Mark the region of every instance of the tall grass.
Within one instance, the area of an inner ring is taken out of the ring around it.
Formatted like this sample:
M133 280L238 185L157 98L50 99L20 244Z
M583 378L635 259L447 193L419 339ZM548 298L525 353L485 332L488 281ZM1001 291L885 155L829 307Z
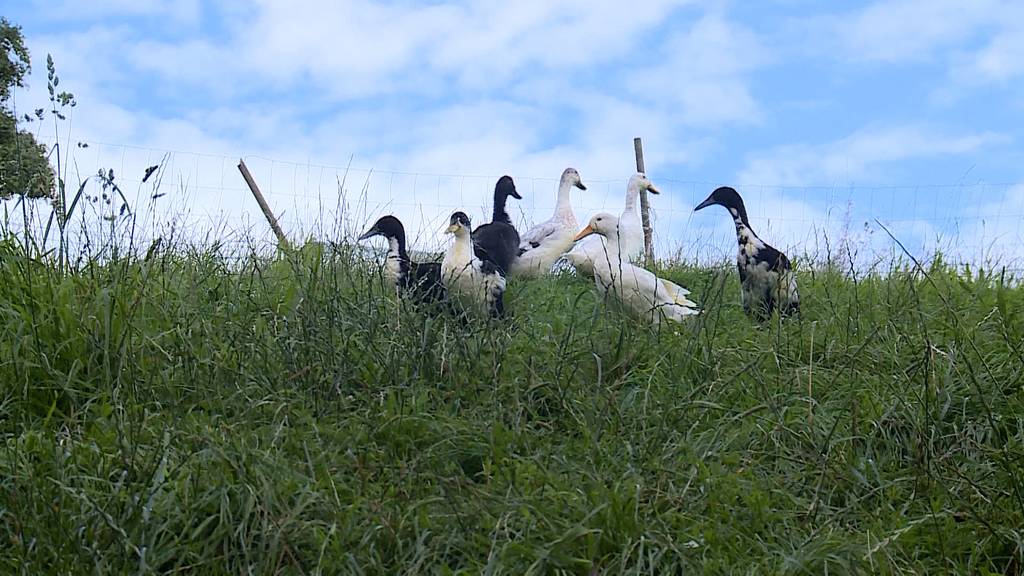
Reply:
M165 246L61 263L8 235L0 243L0 569L5 573L578 573L1019 573L1024 549L1023 290L1003 276L959 271L941 263L858 277L829 266L807 267L799 273L803 313L794 320L756 325L741 313L735 270L666 265L661 274L692 289L705 312L688 324L652 330L598 299L590 283L570 276L509 283L507 322L463 322L396 301L378 269L351 246L312 243L285 255L239 259L213 246Z

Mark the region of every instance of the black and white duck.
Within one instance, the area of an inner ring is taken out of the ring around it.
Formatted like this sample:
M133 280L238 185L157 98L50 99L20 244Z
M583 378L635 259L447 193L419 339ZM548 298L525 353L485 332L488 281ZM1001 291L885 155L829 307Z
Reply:
M445 300L445 288L441 280L441 262L414 262L409 258L406 248L406 237L404 227L399 219L391 215L387 215L378 219L358 240L362 241L377 236L383 236L388 240L389 246L384 269L386 275L394 284L396 289L400 295L411 295L416 302L426 303Z
M506 284L505 278L499 271L495 263L477 258L474 253L470 218L463 212L459 211L452 214L446 233L453 234L455 238L441 262L441 277L450 301L459 303L463 310L480 312L493 317L504 316L503 296Z
M734 188L728 187L719 187L705 200L693 210L697 211L712 205L721 205L729 211L734 221L738 243L737 264L741 281L742 302L745 312L763 320L777 309L783 315L799 312L799 298L795 273L789 259L783 253L761 240L750 227L743 200Z

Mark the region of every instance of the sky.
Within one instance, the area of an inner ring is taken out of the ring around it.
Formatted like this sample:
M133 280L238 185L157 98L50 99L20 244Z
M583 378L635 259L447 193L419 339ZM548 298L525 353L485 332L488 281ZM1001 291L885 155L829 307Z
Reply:
M566 166L577 167L590 189L573 194L576 216L582 223L596 210L620 211L626 181L635 170L632 138L643 137L647 175L666 192L652 200L659 253L702 258L729 258L735 248L725 210L691 211L717 185L734 185L745 197L755 230L771 243L799 254L859 250L868 258L894 251L887 229L918 256L938 248L965 261L1012 261L1024 235L1024 140L1024 4L1016 0L737 1L713 0L550 0L447 2L369 1L27 0L5 8L6 17L22 27L35 65L27 88L16 95L19 112L46 104L45 55L53 54L63 88L74 92L78 103L67 123L32 127L41 137L63 141L81 178L101 167L115 168L148 210L195 225L260 229L256 208L234 166L243 156L291 234L300 236L341 211L353 229L385 211L399 214L424 247L444 241L438 232L452 210L463 208L479 223L489 214L492 183L502 173L514 176L525 199L510 210L522 228L549 217L559 175ZM145 165L165 161L159 201L136 183Z

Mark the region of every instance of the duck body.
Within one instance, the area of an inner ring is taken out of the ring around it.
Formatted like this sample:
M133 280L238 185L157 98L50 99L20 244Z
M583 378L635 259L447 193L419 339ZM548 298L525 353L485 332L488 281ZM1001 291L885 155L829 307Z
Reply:
M456 236L440 264L440 276L450 301L459 305L466 311L480 313L494 317L504 316L503 296L506 284L505 279L493 262L477 258L474 252L469 218L462 212L457 212L452 215L447 232Z
M654 325L665 321L683 322L685 318L700 313L696 304L688 298L690 291L620 257L615 247L619 245L617 234L618 225L617 218L610 214L602 213L594 216L586 228L577 235L578 240L595 233L605 237L607 250L604 254L590 260L597 289L603 295L612 296L640 318L650 320ZM586 254L569 252L565 258L575 265L587 258Z
M361 241L377 236L383 236L388 240L389 248L383 269L385 276L392 282L399 296L411 296L416 302L423 303L439 302L445 299L445 289L441 279L441 262L415 262L409 258L406 248L406 238L404 228L400 220L392 215L380 217L371 228L357 239Z
M747 314L764 320L776 310L783 316L799 312L799 297L795 273L789 260L783 253L761 240L754 232L750 226L744 204L738 193L732 187L719 187L706 200L696 207L695 211L717 204L729 210L735 225L738 246L737 255L737 266L740 278L742 305Z
M555 261L571 247L578 225L571 206L571 191L573 187L586 190L577 171L573 168L567 168L563 173L560 180L557 203L554 215L548 220L535 226L522 236L516 259L512 263L511 270L513 274L531 277L539 276L549 273Z
M516 190L512 178L506 175L499 179L495 187L492 221L478 226L472 233L474 252L477 258L493 262L503 276L507 274L513 262L517 258L520 242L520 237L505 209L508 196L518 199L522 198Z
M618 220L618 254L625 257L627 261L636 262L643 257L645 245L642 222L637 210L637 200L641 190L645 189L654 194L660 193L643 173L636 173L630 178L627 189L624 209ZM595 233L577 242L570 253L577 254L571 260L579 273L589 276L594 276L594 261L604 258L607 251L605 237Z

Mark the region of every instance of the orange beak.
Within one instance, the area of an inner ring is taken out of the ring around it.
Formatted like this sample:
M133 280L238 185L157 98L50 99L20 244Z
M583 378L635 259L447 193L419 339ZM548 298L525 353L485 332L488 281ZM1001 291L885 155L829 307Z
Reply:
M595 232L591 226L588 225L576 235L573 240L574 242L579 240L592 234Z

